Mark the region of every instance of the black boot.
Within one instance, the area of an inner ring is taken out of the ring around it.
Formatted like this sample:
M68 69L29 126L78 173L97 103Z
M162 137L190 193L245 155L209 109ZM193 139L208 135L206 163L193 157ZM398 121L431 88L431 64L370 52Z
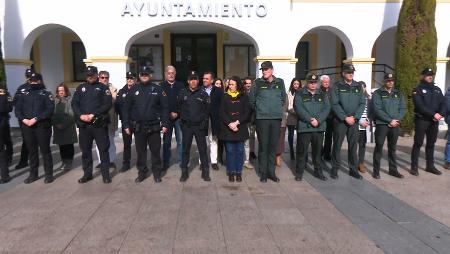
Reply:
M182 174L180 178L180 182L184 182L187 181L187 180L189 177L188 169L182 169Z
M330 177L333 179L338 179L338 175L337 170L332 168L330 172Z
M392 170L392 172L390 169L389 174L389 175L393 176L397 178L403 178L405 177L396 170Z
M418 176L419 175L418 168L416 167L411 167L410 174L416 176Z
M235 174L233 173L229 173L228 178L229 178L229 182L234 182L235 180Z
M31 175L26 179L24 181L25 184L29 184L39 179L40 178L36 175Z
M236 176L236 182L242 182L242 174L241 173L237 173Z
M202 172L202 179L205 181L211 181L211 179L209 175L209 169L203 169Z
M314 176L319 179L323 181L326 181L327 178L323 175L323 173L321 169L316 170L314 172Z
M5 174L7 175L2 175L1 179L0 180L0 184L4 184L10 181L11 180L11 176L10 178L9 174Z
M110 174L109 169L104 169L106 170L102 170L101 174L102 173L103 182L106 184L112 183L110 182L112 181L111 178Z
M73 160L66 160L64 163L63 167L60 169L63 170L65 172L67 172L71 170L72 168Z
M376 179L380 179L380 177L379 170L375 169L374 168L372 175L373 178Z
M93 179L93 178L92 174L87 174L85 173L82 178L81 178L77 181L82 184L87 182Z
M350 170L349 175L356 179L362 179L362 176L357 172L359 171L354 170Z

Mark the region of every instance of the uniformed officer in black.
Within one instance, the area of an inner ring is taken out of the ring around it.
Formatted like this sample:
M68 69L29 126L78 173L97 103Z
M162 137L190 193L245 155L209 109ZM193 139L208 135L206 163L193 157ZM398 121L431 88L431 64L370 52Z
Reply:
M152 170L155 182L157 183L161 182L161 176L162 164L160 152L161 148L161 137L160 133L166 133L169 122L169 110L167 96L160 86L150 81L152 72L148 67L144 66L139 73L139 77L140 81L134 86L131 89L127 95L122 113L122 123L126 133L130 135L133 130L136 144L138 177L134 180L137 184L145 179L148 172L147 163L147 146L149 146L151 153Z
M10 180L8 165L9 155L7 154L5 141L7 140L3 137L10 136L9 119L10 118L9 114L13 108L13 99L8 92L5 86L1 85L0 88L0 138L0 154L0 185L9 182Z
M202 177L204 181L210 181L208 160L206 139L208 128L209 106L210 102L208 94L199 87L199 78L196 72L192 70L188 77L188 87L181 90L178 99L178 108L180 116L183 140L182 145L182 159L181 166L182 174L180 179L181 183L185 181L189 178L188 165L190 158L190 153L193 137L195 136L201 163Z
M348 146L348 153L349 175L357 179L362 179L362 176L358 173L357 166L357 144L359 137L359 130L358 123L364 111L366 102L361 84L353 80L353 76L355 69L352 64L344 64L342 71L342 75L344 80L336 82L331 89L331 99L332 109L334 113L332 159L332 167L330 175L333 179L338 178L338 171L341 167L341 147L345 136L347 136Z
M50 141L52 133L52 127L51 120L54 110L54 101L52 94L44 88L46 87L42 82L42 76L38 73L32 73L30 79L30 84L19 98L15 106L15 112L16 116L22 124L21 127L25 142L29 151L30 165L30 176L23 182L27 184L38 180L39 154L39 148L40 150L44 161L45 183L50 183L54 181L53 172L53 162L50 147Z
M126 98L131 88L135 85L136 81L136 75L131 72L126 72L126 84L123 88L119 90L115 102L115 111L123 122L123 114L122 112ZM122 166L119 172L125 172L131 168L131 148L133 133L127 134L122 124L123 150L123 159Z
M374 92L372 96L373 114L374 121L376 125L375 136L375 143L376 143L373 156L373 172L372 176L376 179L380 179L380 161L382 156L383 146L387 136L387 138L389 169L389 175L399 178L403 178L403 175L398 172L396 158L396 150L397 142L400 131L400 124L407 110L406 102L403 94L399 90L394 88L394 75L391 73L386 73L384 77L384 86Z
M82 152L82 165L84 173L83 177L78 180L79 183L85 183L93 179L93 170L92 149L94 139L99 150L101 164L100 165L102 177L104 183L110 183L111 179L109 171L109 167L110 163L108 151L109 147L108 126L109 121L109 116L108 112L112 105L112 97L109 88L98 81L98 69L94 66L88 66L86 70L87 81L79 85L76 89L72 99L72 107L77 125L79 129L79 136L80 148Z
M419 84L413 91L413 97L415 121L414 145L411 154L411 168L410 173L416 176L419 174L418 169L418 162L420 150L423 143L424 136L426 135L426 145L425 149L426 159L426 171L438 175L442 173L434 167L434 148L438 133L439 121L444 117L446 110L446 101L441 90L434 82L434 71L430 68L425 68L421 74L421 80Z
M26 82L18 87L15 94L14 93L13 101L13 105L17 105L16 104L20 96L24 94L25 91L29 88L30 84L30 79L31 75L35 72L31 69L26 69L25 74L25 76ZM16 170L19 169L23 168L28 166L29 154L26 144L24 139L22 139L21 152L19 162L15 167ZM23 125L22 124L19 120L19 126ZM11 157L13 152L11 147ZM23 134L22 132L22 136L23 138Z

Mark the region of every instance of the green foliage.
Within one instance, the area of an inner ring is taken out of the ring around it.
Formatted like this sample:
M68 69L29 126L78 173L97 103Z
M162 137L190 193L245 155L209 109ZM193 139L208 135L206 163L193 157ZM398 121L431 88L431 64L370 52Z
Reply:
M412 91L417 86L419 79L419 75L422 69L428 67L436 70L437 46L437 37L435 25L435 18L436 0L404 0L402 5L398 22L397 34L396 57L396 81L397 87L405 93L407 100L408 111L402 123L402 127L405 132L411 133L414 128L414 121L413 111L414 107L412 101Z

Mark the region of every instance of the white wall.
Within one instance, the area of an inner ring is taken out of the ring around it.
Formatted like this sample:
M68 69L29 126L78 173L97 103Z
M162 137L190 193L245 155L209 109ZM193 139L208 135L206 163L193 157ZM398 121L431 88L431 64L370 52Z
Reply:
M60 30L51 30L44 33L39 37L40 53L40 60L41 72L43 76L44 82L48 90L54 94L57 85L64 81L64 69L62 51L62 36L63 30L59 29Z

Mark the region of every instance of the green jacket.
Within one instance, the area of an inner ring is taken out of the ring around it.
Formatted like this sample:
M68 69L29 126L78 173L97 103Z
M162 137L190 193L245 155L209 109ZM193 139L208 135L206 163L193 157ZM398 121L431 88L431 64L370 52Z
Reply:
M298 126L297 131L301 133L310 132L324 132L326 129L326 120L329 114L331 108L329 100L327 94L320 89L317 89L315 94L310 93L306 88L301 88L296 94L294 101L294 108L298 116ZM316 118L319 122L319 127L313 127L310 123L311 118Z
M380 88L373 93L372 100L373 112L376 125L386 125L390 123L394 119L401 120L405 115L407 108L404 96L399 90L395 89L394 88L390 94L385 88Z
M249 100L250 104L256 113L256 119L282 119L283 115L283 107L286 100L286 92L285 85L283 79L274 77L271 83L267 81L262 78L257 78L254 82L251 88L249 96Z
M346 84L344 81L338 81L332 86L331 91L331 99L332 109L335 115L340 121L344 121L346 117L351 116L359 120L364 112L366 102L365 97L363 94L362 86L358 82L352 81L351 85Z

